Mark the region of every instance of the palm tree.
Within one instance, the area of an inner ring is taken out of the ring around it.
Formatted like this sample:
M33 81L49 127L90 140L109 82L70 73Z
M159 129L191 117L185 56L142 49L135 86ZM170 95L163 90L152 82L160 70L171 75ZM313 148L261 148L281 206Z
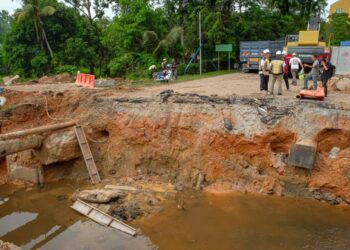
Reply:
M183 32L183 28L178 26L177 26L173 28L169 32L164 39L160 40L156 32L152 31L145 31L143 34L143 43L144 47L145 45L157 43L154 50L153 49L153 54L156 54L162 49L168 52L172 49L173 49L179 40L182 40Z
M41 17L49 16L53 15L56 11L54 7L44 4L42 0L22 0L23 8L16 12L16 17L18 21L32 21L35 29L36 35L37 40L43 49L44 47L44 42L49 52L52 59L53 53L47 37L43 22Z

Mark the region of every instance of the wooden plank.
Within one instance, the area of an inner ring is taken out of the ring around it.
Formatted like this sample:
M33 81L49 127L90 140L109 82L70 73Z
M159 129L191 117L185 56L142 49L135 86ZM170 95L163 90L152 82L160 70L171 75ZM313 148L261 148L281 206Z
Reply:
M75 128L74 128L82 153L86 166L88 170L91 181L93 184L97 183L101 181L97 168L88 143L83 129L81 126L75 126Z
M113 217L103 212L97 208L89 204L82 201L82 200L78 199L71 207L73 209L82 214L86 216L92 220L100 224L105 226L114 228L119 230L132 236L136 236L136 229Z

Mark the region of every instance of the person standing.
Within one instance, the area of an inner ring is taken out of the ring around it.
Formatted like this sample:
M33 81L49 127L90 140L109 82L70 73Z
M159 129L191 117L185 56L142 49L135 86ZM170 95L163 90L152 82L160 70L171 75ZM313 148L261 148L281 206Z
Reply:
M308 82L309 80L313 80L313 89L316 90L318 86L317 79L319 75L319 67L320 65L318 60L317 55L313 55L312 58L313 64L311 65L304 64L304 68L305 67L311 68L311 72L308 74L306 76L304 80L304 85L303 89L308 89Z
M177 73L176 69L177 67L175 58L173 58L171 64L171 69L172 75L176 81L177 78Z
M321 76L322 81L322 85L324 88L325 93L325 97L327 97L328 93L328 90L327 85L329 81L333 75L334 70L334 66L329 62L329 58L324 58L321 62L323 69Z
M288 58L288 55L286 51L284 51L283 50L282 55L284 61L283 70L283 78L285 82L286 88L289 92L290 89L289 84L289 72L290 58Z
M291 69L291 73L293 78L292 84L296 86L297 86L297 76L299 72L299 70L301 67L303 71L304 69L304 67L302 63L301 62L300 58L297 57L296 53L293 53L293 57L290 60Z
M164 58L161 65L162 72L164 77L166 76L167 68L167 59Z
M271 52L267 49L263 51L263 53L264 57L261 60L259 64L260 85L260 91L268 91L269 76L270 62Z
M276 59L271 61L270 67L272 75L272 79L271 84L270 94L274 95L274 86L277 80L278 84L278 95L282 95L282 89L283 71L284 62L282 59L282 53L281 51L277 51L276 54Z

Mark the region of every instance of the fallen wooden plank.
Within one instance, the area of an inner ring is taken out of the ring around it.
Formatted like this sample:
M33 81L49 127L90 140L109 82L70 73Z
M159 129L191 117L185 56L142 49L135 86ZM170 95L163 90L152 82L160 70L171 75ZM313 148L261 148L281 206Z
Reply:
M132 236L136 236L136 229L109 215L101 211L97 208L93 206L78 199L71 207L73 209L89 218L94 221L102 225L114 228L119 230Z

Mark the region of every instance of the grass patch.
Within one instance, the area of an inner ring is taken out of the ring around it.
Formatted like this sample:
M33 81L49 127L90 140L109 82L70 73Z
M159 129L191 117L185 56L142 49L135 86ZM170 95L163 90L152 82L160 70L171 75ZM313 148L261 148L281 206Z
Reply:
M177 80L173 82L165 83L156 82L152 79L139 79L139 80L127 83L117 84L120 86L132 86L139 87L154 86L158 86L162 84L174 84L189 81L207 78L223 75L228 74L237 73L241 71L237 70L231 70L230 72L227 70L224 70L220 71L216 71L204 73L201 75L197 74L193 75L184 75L178 76Z

